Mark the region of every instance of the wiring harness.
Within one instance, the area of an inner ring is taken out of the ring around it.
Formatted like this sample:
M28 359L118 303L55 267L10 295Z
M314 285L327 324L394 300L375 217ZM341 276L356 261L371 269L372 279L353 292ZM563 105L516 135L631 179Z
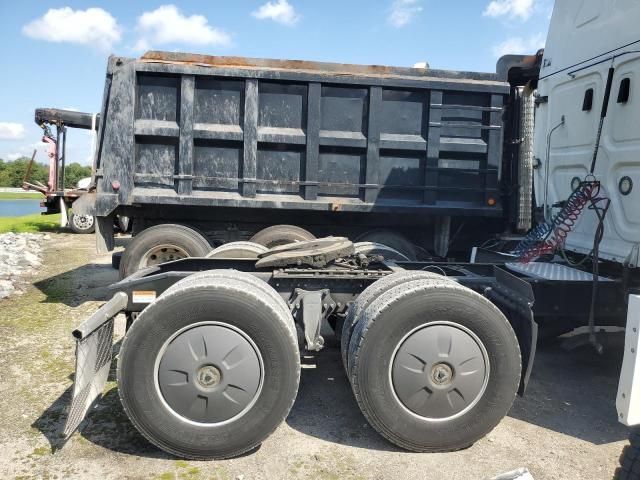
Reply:
M528 263L537 258L546 255L553 254L558 250L562 250L565 244L568 235L576 224L582 212L587 205L590 210L594 210L599 219L599 224L596 234L603 229L603 221L610 202L606 196L601 196L600 182L589 175L563 204L561 210L549 221L540 223L530 231L518 245L514 252L521 263ZM599 245L594 242L594 250Z

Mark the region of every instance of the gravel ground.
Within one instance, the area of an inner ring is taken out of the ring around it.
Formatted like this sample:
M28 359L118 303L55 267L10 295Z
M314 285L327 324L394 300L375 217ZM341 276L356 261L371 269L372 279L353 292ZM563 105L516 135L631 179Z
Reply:
M42 244L50 239L50 234L40 234L26 233L18 234L10 232L4 234L0 234L0 300L13 294L22 293L29 277L41 266L41 260Z
M262 446L240 458L218 462L179 461L148 444L129 423L121 408L113 375L101 404L92 412L82 433L77 433L65 444L60 435L72 384L74 346L69 331L108 298L105 286L117 279L108 255L95 255L92 236L56 234L44 245L43 266L24 293L0 301L0 478L67 478L246 479L312 478L323 479L484 479L520 467L527 467L535 479L611 479L626 439L626 430L617 422L614 402L623 344L614 340L600 357L587 348L567 353L556 343L540 348L526 397L517 399L510 413L492 433L464 451L436 454L405 453L383 440L368 426L351 395L335 343L320 354L305 356L299 396L288 418ZM122 318L117 325L122 333Z

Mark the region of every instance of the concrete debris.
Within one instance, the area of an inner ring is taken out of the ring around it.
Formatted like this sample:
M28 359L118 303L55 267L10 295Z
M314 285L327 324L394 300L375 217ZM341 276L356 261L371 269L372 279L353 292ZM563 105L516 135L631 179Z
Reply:
M10 232L4 234L0 234L0 299L5 298L15 293L22 293L21 289L27 283L26 277L34 274L42 264L41 256L42 248L42 243L50 238L48 234L22 233L18 234Z
M491 478L491 480L534 480L534 478L526 467L522 467L515 470L504 473Z

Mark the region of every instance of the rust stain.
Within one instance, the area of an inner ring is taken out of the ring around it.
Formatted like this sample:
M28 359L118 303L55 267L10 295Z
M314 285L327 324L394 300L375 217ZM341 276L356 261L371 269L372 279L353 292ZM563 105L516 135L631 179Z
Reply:
M373 76L385 78L404 78L432 80L443 80L444 78L429 76L429 70L379 65L365 65L307 61L303 60L265 59L231 56L217 56L188 53L156 51L149 51L140 57L140 61L151 63L161 63L219 68L261 69L270 70L286 70L313 73L321 75L366 76ZM485 79L481 80L466 78L464 72L451 71L446 78L447 81L462 81L472 83L503 83L493 79Z

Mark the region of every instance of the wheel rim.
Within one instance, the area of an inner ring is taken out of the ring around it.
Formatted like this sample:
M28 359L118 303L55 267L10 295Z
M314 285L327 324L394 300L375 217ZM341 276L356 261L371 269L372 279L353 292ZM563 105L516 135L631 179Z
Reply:
M411 414L425 420L434 421L450 420L466 413L481 399L486 389L489 377L489 359L484 345L472 331L460 325L449 322L432 322L415 328L401 339L394 351L389 373L393 393L402 407Z
M139 268L143 268L171 261L190 257L190 255L182 248L178 246L170 244L162 244L154 247L145 253L145 254L140 261Z
M244 332L228 324L216 322L207 322L189 326L175 333L164 345L157 356L155 368L155 380L157 392L163 403L174 416L187 423L201 425L218 425L231 422L241 417L252 408L259 396L262 388L264 373L262 358L256 345Z
M90 229L93 225L94 221L94 217L91 215L76 215L74 214L72 219L74 226L78 229L82 230L86 230Z

